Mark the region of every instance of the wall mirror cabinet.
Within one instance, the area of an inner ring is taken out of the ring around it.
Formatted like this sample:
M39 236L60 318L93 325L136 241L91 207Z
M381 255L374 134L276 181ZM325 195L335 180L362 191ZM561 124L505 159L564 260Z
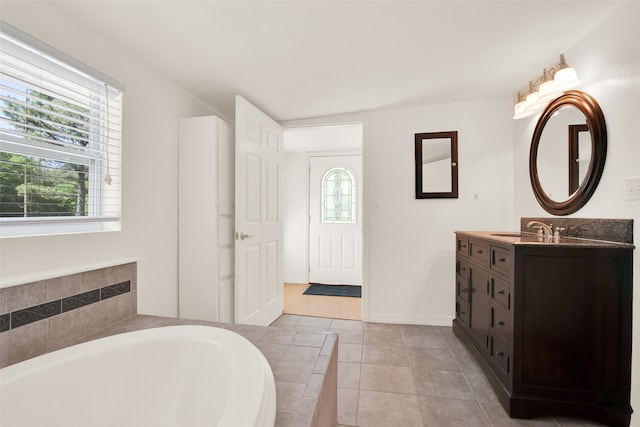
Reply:
M458 198L458 171L457 148L457 131L444 132L421 133L415 134L415 191L416 199L441 198Z
M595 99L586 93L578 91L568 91L550 103L542 114L535 128L531 145L529 166L531 184L537 200L546 211L555 215L567 215L577 211L588 202L597 187L605 165L607 146L607 131L603 113Z

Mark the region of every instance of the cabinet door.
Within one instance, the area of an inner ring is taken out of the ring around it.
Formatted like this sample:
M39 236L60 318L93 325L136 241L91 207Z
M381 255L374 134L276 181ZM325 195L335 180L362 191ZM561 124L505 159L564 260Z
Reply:
M468 264L465 260L461 259L457 259L456 268L456 296L460 299L466 303L468 300L468 296L470 291L469 286L469 268Z
M456 319L464 326L468 326L469 310L469 295L470 291L469 278L469 268L467 260L460 257L458 257L456 261Z
M469 269L470 279L469 281L471 286L470 293L470 312L469 325L473 336L481 347L488 350L489 344L490 309L489 276L487 271L478 267L470 266Z

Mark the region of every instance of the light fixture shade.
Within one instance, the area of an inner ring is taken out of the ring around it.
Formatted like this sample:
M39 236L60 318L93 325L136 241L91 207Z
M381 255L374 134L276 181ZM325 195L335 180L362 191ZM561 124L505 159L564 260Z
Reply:
M563 91L574 88L581 83L574 68L568 66L560 69L555 73L554 80L555 89L559 91Z
M522 101L518 103L517 103L514 108L514 114L513 119L515 120L524 118L530 116L534 114L534 111L531 111L527 109L528 103L527 105L526 101Z
M526 99L526 103L528 104L532 104L538 101L539 93L538 91L532 91L527 95Z
M541 84L539 88L539 95L537 101L539 102L543 102L547 103L556 98L560 96L563 92L562 90L558 90L554 80L550 79Z
M547 104L549 103L541 100L536 101L538 102L532 103L526 106L526 111L531 114L536 114L541 112L546 108Z
M542 75L535 80L529 82L529 89L525 100L518 91L517 103L514 108L514 119L523 118L541 112L549 103L563 94L566 90L574 88L581 83L574 68L570 67L566 62L563 54L560 54L560 61L556 66L549 68L545 68Z

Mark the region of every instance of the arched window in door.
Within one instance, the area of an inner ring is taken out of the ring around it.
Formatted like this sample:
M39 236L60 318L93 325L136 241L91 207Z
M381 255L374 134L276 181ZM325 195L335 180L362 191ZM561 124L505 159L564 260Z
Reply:
M321 223L356 223L356 201L355 194L356 192L354 175L349 170L343 167L335 167L328 170L324 175L321 182Z

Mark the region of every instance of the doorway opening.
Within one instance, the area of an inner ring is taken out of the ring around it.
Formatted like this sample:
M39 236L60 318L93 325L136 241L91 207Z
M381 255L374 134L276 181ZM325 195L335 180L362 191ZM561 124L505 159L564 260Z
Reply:
M305 290L313 283L333 286L338 285L362 286L363 253L363 201L362 155L363 141L363 123L284 128L285 159L283 201L283 251L284 313L361 320L362 316L362 298L347 296L317 295L304 295Z

